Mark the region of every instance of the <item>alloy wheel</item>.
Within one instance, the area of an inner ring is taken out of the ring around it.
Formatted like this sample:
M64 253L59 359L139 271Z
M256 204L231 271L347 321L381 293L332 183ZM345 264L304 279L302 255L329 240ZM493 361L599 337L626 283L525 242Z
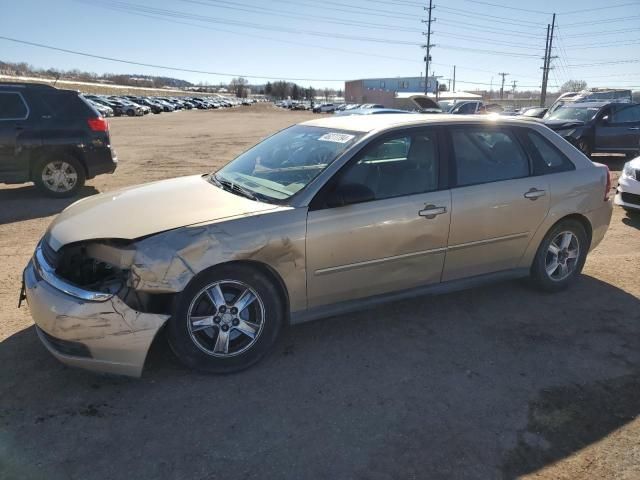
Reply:
M575 270L578 264L580 253L580 247L578 237L573 233L569 231L565 231L558 234L550 243L546 254L545 263L546 272L550 279L556 281L562 281L571 275Z
M264 303L255 290L241 282L233 280L221 280L206 286L195 296L189 307L187 315L187 326L191 339L198 348L207 354L217 357L229 357L238 355L250 349L255 343L262 332L265 321L265 312Z

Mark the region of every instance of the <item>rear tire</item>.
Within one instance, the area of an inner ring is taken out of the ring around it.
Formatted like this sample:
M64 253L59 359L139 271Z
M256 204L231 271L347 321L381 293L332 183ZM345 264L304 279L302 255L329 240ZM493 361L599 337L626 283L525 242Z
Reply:
M580 222L570 219L561 221L552 228L543 239L538 249L531 268L531 278L533 285L544 291L554 292L566 289L569 285L582 270L585 262L589 246L588 238L584 228Z
M69 154L56 154L58 155L44 157L35 163L32 174L34 182L39 189L49 196L56 198L66 198L74 196L84 185L86 178L84 167L76 158Z
M203 372L224 374L246 369L260 360L271 350L284 323L284 307L279 290L268 277L259 271L247 265L230 265L213 268L197 275L179 296L167 328L169 344L180 361L189 368Z

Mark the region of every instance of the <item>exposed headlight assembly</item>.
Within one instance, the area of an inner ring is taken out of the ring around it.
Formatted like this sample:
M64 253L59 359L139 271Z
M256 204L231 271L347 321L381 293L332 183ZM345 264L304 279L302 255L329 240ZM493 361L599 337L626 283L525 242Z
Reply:
M635 178L635 174L634 170L631 165L631 162L626 162L623 169L623 176L631 178Z

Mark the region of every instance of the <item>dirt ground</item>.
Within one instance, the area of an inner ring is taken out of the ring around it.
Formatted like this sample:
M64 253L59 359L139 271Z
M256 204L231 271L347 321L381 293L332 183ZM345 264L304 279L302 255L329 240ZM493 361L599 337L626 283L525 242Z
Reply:
M0 478L5 479L369 479L640 479L640 220L616 208L606 239L589 257L583 274L569 291L554 295L541 294L516 281L441 296L420 298L289 328L273 354L251 370L228 376L207 376L188 372L177 363L161 337L154 345L141 380L103 376L61 366L39 343L27 308L16 309L21 272L48 223L71 201L45 199L27 186L0 186ZM265 104L225 111L192 111L141 118L111 119L112 138L121 162L116 173L90 180L81 195L112 191L118 187L215 169L269 133L313 115L279 110ZM616 158L600 158L618 175L623 162Z

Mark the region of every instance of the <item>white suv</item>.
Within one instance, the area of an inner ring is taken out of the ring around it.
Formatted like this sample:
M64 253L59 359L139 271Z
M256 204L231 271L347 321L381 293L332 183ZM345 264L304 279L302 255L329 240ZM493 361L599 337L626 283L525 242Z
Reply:
M615 204L621 206L627 211L640 213L640 156L625 163L623 171L618 183L617 193L615 197Z

